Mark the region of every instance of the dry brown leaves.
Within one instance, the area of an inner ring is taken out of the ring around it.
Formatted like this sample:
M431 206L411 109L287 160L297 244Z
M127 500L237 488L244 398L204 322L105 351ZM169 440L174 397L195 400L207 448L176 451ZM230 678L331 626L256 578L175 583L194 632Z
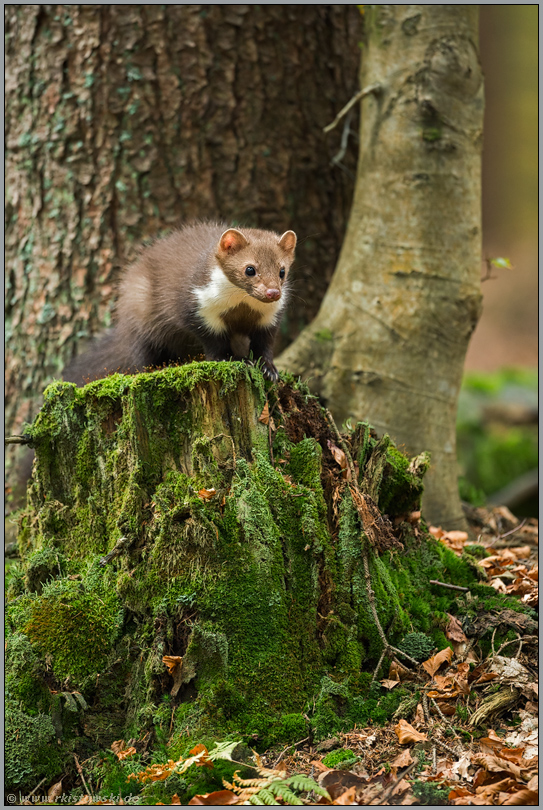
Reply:
M112 743L110 747L111 749L116 755L119 761L121 761L137 753L136 748L132 746L125 748L125 740L120 740Z
M170 759L166 764L153 764L137 774L131 773L127 779L134 779L144 784L148 782L163 781L174 773L181 774L193 765L212 768L213 766L208 757L208 751L204 745L200 744L194 747L190 752L192 756L174 761Z
M198 497L202 500L210 500L216 495L216 491L213 487L209 489L203 488L198 491Z

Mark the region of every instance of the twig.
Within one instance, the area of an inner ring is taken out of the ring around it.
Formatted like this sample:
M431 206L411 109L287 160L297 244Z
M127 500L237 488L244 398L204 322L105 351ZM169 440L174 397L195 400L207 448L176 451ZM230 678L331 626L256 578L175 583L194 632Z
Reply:
M272 769L275 769L288 749L293 747L295 748L304 743L310 740L309 736L295 743L290 744L283 749L276 760L272 765Z
M435 745L442 748L455 757L461 756L462 751L456 751L449 746L438 738L432 740Z
M99 564L102 568L112 559L117 556L119 556L127 544L128 540L124 536L119 539L114 547L110 552L100 559Z
M492 276L492 259L486 257L485 261L486 267L486 275L481 277L481 282L488 280L494 280L498 278L498 276Z
M375 624L384 647L384 653L387 654L394 652L404 657L416 666L418 666L418 662L406 653L399 649L389 644L380 622L375 605L374 592L371 586L371 578L369 570L369 564L367 556L367 552L364 547L362 555L366 582L366 587L368 595L368 600Z
M87 793L90 797L92 795L86 783L81 766L75 753L73 753L73 755L78 772Z
M503 534L498 535L498 540L504 539L506 537L513 534L518 531L526 524L528 518L524 518L519 525L510 530Z
M433 705L436 709L443 722L445 722L448 726L449 722L442 712L439 706L433 697L430 699Z
M432 752L432 756L433 766L434 774L437 770L437 747L433 745Z
M345 121L340 144L340 148L338 152L334 156L331 160L331 165L339 165L344 156L346 152L349 136L351 132L350 128L350 124L352 117L352 109L347 115Z
M499 655L502 650L507 646L516 642L520 642L518 650L516 654L517 659L522 649L524 641L532 640L538 638L537 636L533 636L521 637L519 633L517 633L517 638L512 640L507 641L502 644L495 655Z
M379 83L375 83L361 90L353 96L347 104L343 107L330 124L323 128L323 132L327 133L336 127L339 122L351 109L356 103L366 96L372 93L379 93L382 91L382 87Z
M46 782L47 778L48 777L44 777L37 785L27 796L27 798L29 798L34 795L41 786Z
M325 413L330 426L338 443L344 451L352 482L356 482L356 472L349 448L340 433L330 411L326 407Z
M469 588L441 582L436 580L429 580L430 584L432 584L450 589L464 592L468 592Z
M428 697L426 693L427 692L423 692L421 698L421 702L426 723L430 723L430 716L428 702Z
M32 443L32 437L24 435L14 435L5 437L5 444L19 444L28 445Z
M498 625L496 625L493 631L491 641L492 656L496 655L494 648L494 641L497 630L498 629Z
M386 652L386 647L384 647L377 665L374 671L371 683L372 684L374 683L376 679L383 660L385 656Z
M458 659L459 662L463 662L467 657L470 651L474 648L477 643L477 638L473 637L469 642L466 648L459 658Z
M275 465L273 452L272 433L271 427L272 421L269 405L269 400L266 394L266 402L268 405L268 438L270 455L272 467L276 466Z

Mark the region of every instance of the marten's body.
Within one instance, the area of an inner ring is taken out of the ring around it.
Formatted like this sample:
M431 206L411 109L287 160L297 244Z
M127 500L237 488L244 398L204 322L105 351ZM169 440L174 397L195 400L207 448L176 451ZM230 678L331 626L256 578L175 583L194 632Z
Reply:
M63 377L79 385L116 371L131 373L165 364L179 362L203 352L208 360L222 360L252 356L255 361L261 359L263 373L274 382L278 377L273 361L273 345L286 299L285 283L294 257L296 237L292 230L280 235L269 231L253 229L234 229L222 224L200 223L179 230L143 249L138 259L126 270L120 284L115 326L90 349L70 364Z

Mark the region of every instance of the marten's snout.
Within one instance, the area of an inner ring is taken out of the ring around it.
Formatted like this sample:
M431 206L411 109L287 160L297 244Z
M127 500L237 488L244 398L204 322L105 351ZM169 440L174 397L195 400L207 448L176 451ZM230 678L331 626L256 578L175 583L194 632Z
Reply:
M267 289L266 294L266 298L270 301L276 301L280 299L281 295L280 289L276 289L272 288L271 289Z

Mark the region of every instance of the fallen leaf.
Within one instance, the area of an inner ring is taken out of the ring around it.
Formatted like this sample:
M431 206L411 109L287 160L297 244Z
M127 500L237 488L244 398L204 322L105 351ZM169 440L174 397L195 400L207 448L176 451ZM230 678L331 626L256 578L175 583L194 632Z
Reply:
M532 677L528 671L517 659L496 655L493 659L490 667L490 671L495 673L500 677L500 681L505 684L509 684L515 686L521 686L530 682Z
M167 666L169 674L173 675L176 669L182 664L183 658L180 656L163 656L162 661Z
M499 802L504 806L521 805L528 806L539 805L539 793L526 789L524 789L512 795L506 800ZM500 794L500 799L503 795L504 799L508 794Z
M335 799L332 803L332 805L339 806L352 805L356 804L355 798L356 796L356 787L352 786L342 794Z
M517 779L526 781L527 777L532 775L533 769L537 770L537 763L532 764L532 761L526 761L521 765L511 762L501 756L479 753L472 756L472 760L473 764L479 764L489 771L496 772L502 772L511 773Z
M469 776L469 769L471 766L471 758L469 753L465 752L461 756L457 762L453 763L451 768L452 772L457 774L463 778L469 781L473 781L473 776Z
M451 647L446 647L428 660L422 663L422 667L433 677L443 663L451 661L453 654Z
M47 796L47 800L51 803L55 803L57 798L62 794L62 780L61 780L50 787L48 791Z
M135 747L129 747L128 749L121 751L117 753L117 756L119 760L120 761L124 760L131 756L135 755L137 752Z
M418 725L426 723L425 722L424 711L421 703L420 702L417 706L415 714L414 722Z
M398 680L384 679L383 678L380 682L383 687L390 690L392 689L400 683Z
M258 419L259 422L265 425L268 425L269 421L269 407L267 402L266 402L262 411Z
M114 741L111 745L110 747L112 751L116 754L120 751L124 749L125 745L125 742L123 738L122 740Z
M327 445L331 452L335 460L341 468L342 472L342 477L349 481L350 478L350 471L348 467L345 452L334 444L329 440L327 440Z
M207 489L203 488L198 491L198 497L203 500L209 500L215 496L217 491L213 488Z
M502 594L507 592L507 587L503 581L498 577L493 577L490 583L491 587L495 589L498 593L502 593Z
M392 661L389 668L388 679L393 680L401 681L408 677L412 676L412 672L397 661Z
M481 746L483 753L488 752L492 753L504 747L504 739L499 737L494 730L490 729L487 737L480 738L479 743Z
M238 796L233 792L229 790L221 790L202 795L195 795L187 804L192 805L225 806L237 804Z
M447 614L449 617L449 621L446 628L445 633L446 637L452 641L461 642L466 642L467 638L462 629L462 627L458 619L451 614Z
M398 755L390 764L392 768L402 768L407 767L412 764L414 760L411 755L411 749L403 749Z
M349 771L335 769L319 774L318 779L319 784L328 791L332 801L342 795L350 788L362 788L368 784L368 779L359 776Z
M426 741L428 738L426 734L416 731L408 722L401 718L394 730L398 737L400 743L403 744L412 743L422 741Z

